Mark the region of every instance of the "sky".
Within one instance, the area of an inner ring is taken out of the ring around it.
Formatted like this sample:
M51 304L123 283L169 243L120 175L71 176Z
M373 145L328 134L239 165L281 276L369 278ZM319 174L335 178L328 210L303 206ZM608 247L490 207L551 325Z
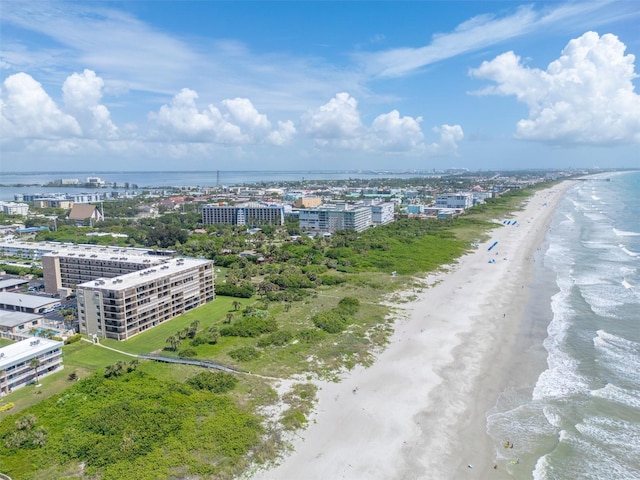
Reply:
M526 3L515 1L171 1L54 1L0 0L0 172L59 171L333 170L423 171L452 168L514 170L536 168L640 168L640 67L635 63L640 51L640 1L555 1Z

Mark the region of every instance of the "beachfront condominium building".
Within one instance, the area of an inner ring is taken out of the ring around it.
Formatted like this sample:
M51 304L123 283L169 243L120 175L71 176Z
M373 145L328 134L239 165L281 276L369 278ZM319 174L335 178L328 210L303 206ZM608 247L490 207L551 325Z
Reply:
M155 251L143 248L119 248L89 245L58 245L58 248L41 256L45 288L45 292L57 295L60 289L74 289L78 285L97 278L110 278L145 269L149 267L163 263L172 252L166 251Z
M372 218L372 224L376 226L382 225L393 222L395 218L394 216L395 206L394 202L381 202L377 203L371 204Z
M281 204L262 202L250 202L239 205L220 205L210 204L202 206L202 216L203 224L207 225L220 224L243 225L258 227L265 224L280 225L284 225L285 211L285 207Z
M63 342L42 338L31 338L0 348L0 397L28 384L36 382L42 377L62 369L62 350ZM32 361L37 358L37 362Z
M214 263L209 260L179 258L167 260L162 265L155 265L140 271L123 275L116 278L105 278L95 279L77 286L78 319L81 333L118 340L125 340L143 331L158 325L194 308L214 300Z
M309 231L315 231L332 233L337 230L349 230L362 231L368 228L372 225L372 211L370 206L359 205L355 206L339 203L341 204L323 205L317 207L301 209L299 211L299 216L300 228Z
M447 194L441 194L436 196L436 207L440 208L467 209L473 206L473 195L470 193L449 193Z

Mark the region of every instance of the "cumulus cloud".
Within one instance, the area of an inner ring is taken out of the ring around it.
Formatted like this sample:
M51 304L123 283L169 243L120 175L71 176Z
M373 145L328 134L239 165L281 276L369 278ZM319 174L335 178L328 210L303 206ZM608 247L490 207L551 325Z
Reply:
M278 129L270 132L267 138L269 143L276 146L282 146L290 143L295 135L297 131L292 121L289 120L285 121L278 121Z
M157 113L153 112L149 114L149 118L154 121L163 131L175 139L185 141L208 142L235 145L262 143L269 143L277 145L282 145L289 142L295 133L295 129L290 122L279 122L277 130L272 130L272 126L266 115L259 113L250 100L245 98L226 99L221 102L222 110L210 104L203 111L199 110L196 101L200 96L193 90L185 88L172 98L171 104L162 106Z
M357 105L357 100L344 92L338 94L327 103L315 110L306 113L301 120L303 132L314 139L318 145L332 145L347 147L356 147L364 131Z
M458 144L464 137L463 128L459 125L450 125L444 124L439 127L434 127L433 131L439 134L439 141L431 144L427 147L427 151L434 156L457 156L457 148Z
M518 138L555 143L603 145L618 143L640 142L640 97L634 90L633 79L637 78L634 65L635 56L629 54L625 55L626 46L613 34L599 35L595 32L587 32L580 37L571 40L563 50L561 56L549 64L546 70L530 68L522 64L520 57L511 52L504 53L493 60L484 62L477 68L470 71L471 75L477 78L490 80L498 84L475 92L479 94L512 95L529 107L529 118L518 121L516 132Z
M73 114L84 130L93 137L113 139L118 137L118 128L112 123L109 110L105 106L100 104L104 83L103 79L97 76L94 71L85 69L82 74L74 73L65 80L62 90L66 110Z
M392 152L400 152L409 151L421 148L424 138L420 125L422 121L421 117L414 118L406 116L402 118L397 110L394 110L389 113L380 115L373 121L371 130L368 136L368 145L370 149L376 149Z
M80 136L82 132L80 125L74 117L63 112L44 90L41 84L25 73L17 73L6 78L3 83L0 120L3 140L18 139L51 139Z
M301 130L313 140L316 146L325 148L359 150L366 152L427 154L436 155L456 154L457 144L463 137L461 127L457 125L452 127L445 125L434 130L442 135L438 142L427 146L424 142L424 135L420 126L423 117L401 116L397 110L376 116L370 127L363 124L356 99L344 92L338 94L327 103L315 110L306 113L301 120Z

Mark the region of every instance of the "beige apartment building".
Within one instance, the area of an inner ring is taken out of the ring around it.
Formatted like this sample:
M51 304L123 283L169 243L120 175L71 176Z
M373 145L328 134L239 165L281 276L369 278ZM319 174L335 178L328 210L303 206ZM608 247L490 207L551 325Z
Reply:
M112 278L99 278L77 285L78 316L81 333L118 340L125 340L141 332L184 313L189 310L214 300L214 261L183 258L165 260L163 264L151 265L144 269Z
M279 225L284 225L285 213L285 209L284 205L278 204L250 202L244 204L231 206L227 205L218 205L210 204L202 206L202 220L205 225L223 224L257 226L266 224Z
M44 278L45 292L56 295L61 288L75 289L77 285L99 278L111 278L159 265L167 261L167 256L159 255L149 249L139 248L120 248L85 245L74 245L70 246L62 246L52 251L43 254L41 258Z

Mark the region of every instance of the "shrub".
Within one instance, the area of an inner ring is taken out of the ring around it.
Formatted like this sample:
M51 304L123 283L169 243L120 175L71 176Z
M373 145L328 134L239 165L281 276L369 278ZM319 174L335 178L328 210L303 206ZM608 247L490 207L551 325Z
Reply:
M187 348L189 349L183 349L178 352L178 356L181 358L192 358L197 356L197 352L195 350L191 349Z
M319 277L323 285L331 286L334 285L338 285L346 282L347 281L345 277L336 275L328 274L324 275L322 275Z
M197 346L210 343L209 342L209 338L207 336L200 334L202 335L198 335L195 337L189 342L191 346Z
M65 345L68 345L77 342L81 340L82 336L81 334L77 334L67 338L64 342Z
M334 334L342 332L347 327L347 322L345 317L335 310L330 310L332 311L322 312L317 314L312 317L312 320L315 326L329 333Z
M360 304L359 299L352 297L344 297L338 304L338 308L348 314L351 315L355 314L359 310Z
M234 324L223 327L220 331L221 336L257 337L265 333L270 333L277 330L277 322L272 318L263 319L254 317L245 317L237 320Z
M188 384L199 390L206 390L219 394L228 392L234 389L238 381L238 379L232 374L224 372L211 372L207 371L198 374L187 381Z
M293 333L289 331L284 330L271 333L258 341L257 346L263 348L272 345L277 346L281 346L285 345L293 339Z
M238 286L226 283L215 283L215 291L216 295L243 298L250 298L256 293L255 287L248 283Z
M6 404L0 406L0 412L6 411L11 409L16 405L12 402L10 402Z
M235 360L241 362L250 361L256 359L260 356L260 352L253 347L248 346L242 347L235 350L229 351L229 356Z
M323 330L311 329L305 329L297 332L297 337L300 341L311 344L319 342L326 335Z

